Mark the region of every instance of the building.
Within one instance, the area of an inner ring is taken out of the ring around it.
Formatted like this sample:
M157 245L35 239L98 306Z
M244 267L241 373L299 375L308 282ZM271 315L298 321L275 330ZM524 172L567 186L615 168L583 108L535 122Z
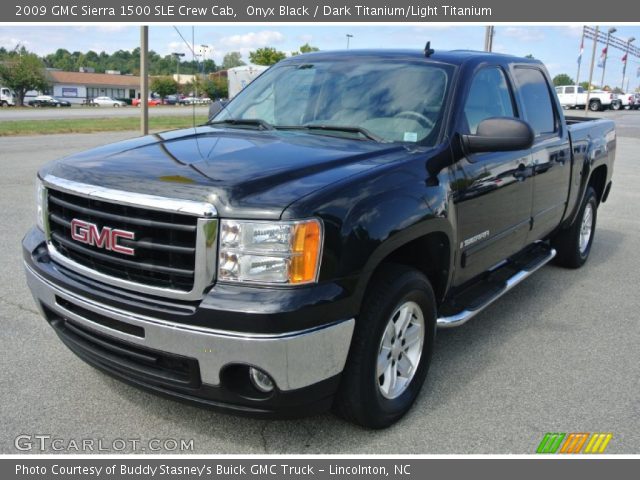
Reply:
M131 99L140 97L140 77L132 75L122 75L118 72L108 73L78 72L71 72L55 70L48 70L48 74L52 87L47 93L59 98L67 100L73 103L80 104L95 97L104 96L121 99ZM34 96L39 92L28 92L27 97Z

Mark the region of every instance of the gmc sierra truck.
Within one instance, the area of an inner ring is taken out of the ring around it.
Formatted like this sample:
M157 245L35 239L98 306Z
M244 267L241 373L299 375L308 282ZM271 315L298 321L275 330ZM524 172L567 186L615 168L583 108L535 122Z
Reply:
M435 52L428 48L423 51L372 51L322 52L288 58L268 69L203 126L143 136L70 156L45 165L37 174L37 223L23 239L23 253L28 283L41 312L63 343L86 362L122 380L160 394L206 406L261 416L296 416L333 407L343 417L366 427L383 428L398 420L413 404L427 375L437 328L460 326L549 261L573 268L583 266L591 250L599 205L609 196L616 143L614 124L608 120L566 118L546 70L538 60L469 51Z

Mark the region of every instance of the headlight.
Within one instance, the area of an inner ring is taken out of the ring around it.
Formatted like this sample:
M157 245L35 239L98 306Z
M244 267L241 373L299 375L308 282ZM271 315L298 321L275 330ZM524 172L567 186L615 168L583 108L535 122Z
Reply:
M227 281L278 284L302 284L316 281L319 268L322 242L322 225L318 219L290 222L256 222L233 220L221 220L218 270L218 279Z
M36 176L36 192L35 190L36 198L36 223L37 227L44 231L45 199L46 194L46 190L40 178Z

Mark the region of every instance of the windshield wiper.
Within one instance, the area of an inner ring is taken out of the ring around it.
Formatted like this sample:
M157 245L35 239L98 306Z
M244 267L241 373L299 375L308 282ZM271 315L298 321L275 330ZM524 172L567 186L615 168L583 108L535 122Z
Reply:
M340 132L357 133L369 139L383 144L386 141L381 137L380 137L368 130L360 127L352 126L331 125L319 124L305 124L307 125L293 126L279 126L275 128L282 129L314 130L336 131Z
M263 120L259 119L238 119L231 118L227 119L208 122L207 125L215 125L222 124L244 126L256 126L264 130L274 130L274 126L267 122Z

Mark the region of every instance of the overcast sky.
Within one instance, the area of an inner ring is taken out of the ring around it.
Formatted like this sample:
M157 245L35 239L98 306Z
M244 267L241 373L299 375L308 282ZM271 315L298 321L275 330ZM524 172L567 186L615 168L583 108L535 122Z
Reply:
M414 26L410 25L390 26L377 25L373 26L311 26L307 25L293 26L274 25L254 26L198 26L194 27L196 47L204 43L214 48L206 55L219 63L226 52L238 50L248 62L248 52L262 46L272 46L289 53L307 42L324 50L346 49L346 33L351 34L351 48L423 48L426 41L430 40L434 49L483 49L484 26ZM92 26L0 26L0 47L13 48L19 43L41 55L54 52L58 48L83 51L91 50L112 52L121 49L133 49L139 45L139 28L135 26L105 24ZM575 79L582 26L495 26L494 51L520 55L531 54L545 63L552 75L567 73ZM172 26L150 26L150 48L163 55L172 52L189 52L188 48ZM611 49L607 63L605 84L618 87L622 80L622 51ZM630 57L626 77L631 78L630 89L639 86L640 79L636 76L640 62L636 57ZM640 44L640 26L617 27L616 36L625 39L634 36ZM586 40L580 81L587 80L592 43ZM192 27L183 25L177 27L189 43L192 36ZM594 71L594 83L599 83L602 70L596 67ZM603 45L599 45L596 56L600 55Z

